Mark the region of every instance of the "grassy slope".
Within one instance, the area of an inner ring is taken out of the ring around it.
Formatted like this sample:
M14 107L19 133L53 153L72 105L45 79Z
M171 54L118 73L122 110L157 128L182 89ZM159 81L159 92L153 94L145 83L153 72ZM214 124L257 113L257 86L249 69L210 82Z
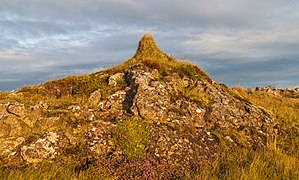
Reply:
M200 172L200 176L204 178L227 179L299 179L299 171L298 167L299 161L299 99L293 99L286 96L276 96L268 94L264 92L257 92L251 93L241 88L239 88L235 91L241 96L249 101L262 107L272 114L277 119L277 131L276 136L269 140L268 146L268 150L261 150L255 151L251 150L237 149L224 153L221 158L214 162L214 164L203 171L207 173Z

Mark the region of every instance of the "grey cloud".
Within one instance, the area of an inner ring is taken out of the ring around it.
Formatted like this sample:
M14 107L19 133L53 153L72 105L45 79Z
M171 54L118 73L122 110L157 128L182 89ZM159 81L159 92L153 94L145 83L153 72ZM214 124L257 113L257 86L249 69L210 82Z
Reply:
M173 24L181 24L209 26L229 25L237 27L257 24L261 25L267 23L267 25L274 23L266 22L272 18L280 18L273 22L280 23L293 20L292 18L283 18L292 12L292 17L299 16L296 12L297 1L292 0L288 3L279 0L267 1L248 0L246 1L228 0L224 2L220 0L203 1L203 0L198 1L190 0L185 1L177 0L167 0L161 1L156 0L150 1L118 0L106 0L102 1L90 0L85 1L79 0L49 1L42 1L34 0L24 6L23 1L13 0L4 0L0 3L4 5L0 8L5 12L4 10L16 12L21 16L28 16L32 18L50 19L59 19L71 22L99 22L103 21L106 23L110 22L123 24L126 23L136 24L165 22Z
M299 61L296 59L287 58L283 59L258 59L254 62L246 61L241 61L237 63L231 63L228 59L226 63L223 63L223 59L216 59L198 58L202 61L195 61L196 64L200 64L207 69L216 80L223 82L231 86L240 85L247 87L274 85L283 88L291 86L294 87L298 85L299 73L298 75Z
M43 66L36 68L32 68L28 71L27 72L16 70L18 71L11 71L4 74L1 74L0 83L0 89L3 90L15 89L19 88L23 86L39 84L44 82L50 80L58 78L62 78L69 75L80 75L89 73L103 69L104 64L90 63L81 63L83 64L78 64L51 66ZM14 77L14 79L8 79L12 77ZM108 66L108 64L105 65Z
M248 87L263 84L269 84L278 85L282 87L298 85L299 36L299 1L293 0L286 1L278 0L269 1L251 0L244 1L234 0L218 0L202 1L188 0L184 1L178 0L154 0L150 1L142 0L66 0L62 1L54 0L33 0L26 2L19 0L0 0L0 90L18 87L26 82L32 84L58 77L79 73L88 73L120 62L131 57L135 52L139 38L146 33L153 33L159 46L168 53L182 59L188 59L204 68L217 80L227 83L232 86L239 83ZM7 86L3 86L4 81Z

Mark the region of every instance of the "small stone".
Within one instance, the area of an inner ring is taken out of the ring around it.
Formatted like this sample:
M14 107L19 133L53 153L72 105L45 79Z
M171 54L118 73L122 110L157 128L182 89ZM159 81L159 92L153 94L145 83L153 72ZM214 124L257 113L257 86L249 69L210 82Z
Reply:
M201 113L203 111L201 109L197 108L196 111L196 113Z
M97 105L99 101L100 101L102 96L101 97L101 93L100 90L98 90L92 93L91 94L88 100L90 100L88 101L94 105Z
M104 109L104 107L105 103L103 102L99 102L97 106L102 110Z
M95 115L93 113L88 119L91 121L93 121L95 117Z
M230 142L234 143L234 142L231 138L230 136L226 136L225 139L229 140Z
M109 81L108 79L109 83L108 84L112 86L116 86L118 81L121 81L123 79L124 73L117 73L109 77Z
M16 154L16 151L13 152L8 155L13 156Z

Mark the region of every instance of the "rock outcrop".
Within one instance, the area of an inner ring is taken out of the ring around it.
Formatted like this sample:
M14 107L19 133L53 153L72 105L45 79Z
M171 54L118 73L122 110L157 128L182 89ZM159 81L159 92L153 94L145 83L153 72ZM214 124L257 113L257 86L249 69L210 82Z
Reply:
M269 86L265 87L259 87L246 89L250 92L248 93L260 92L264 92L273 95L278 96L282 96L292 98L299 98L299 88L289 88L281 89L277 88L274 86Z
M271 138L275 123L271 115L261 108L245 100L226 86L212 81L207 74L194 65L177 61L158 49L151 35L145 35L139 43L139 47L134 57L122 65L87 76L77 81L73 79L64 79L35 87L24 88L14 93L0 93L0 154L4 162L9 161L13 155L20 158L20 162L35 163L46 161L67 161L69 156L80 159L79 155L94 159L98 162L119 162L123 159L135 160L144 159L154 159L158 162L167 162L186 168L192 168L202 162L207 162L219 156L223 149L228 147L261 148L265 147L268 138ZM54 86L60 93L59 97L53 93L53 89L46 89ZM35 101L28 101L29 97ZM80 94L81 90L86 94Z

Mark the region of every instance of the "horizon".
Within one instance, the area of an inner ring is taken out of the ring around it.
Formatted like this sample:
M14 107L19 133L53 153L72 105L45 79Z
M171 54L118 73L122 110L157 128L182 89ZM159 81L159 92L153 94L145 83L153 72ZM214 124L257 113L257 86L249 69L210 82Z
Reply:
M224 4L219 0L213 0L208 2L191 0L185 2L165 0L161 1L141 1L127 0L97 1L67 0L63 1L53 0L38 1L34 0L24 6L20 0L1 0L0 5L0 28L3 32L0 36L0 91L7 91L20 88L23 86L39 84L47 81L72 75L89 74L120 63L132 57L137 49L139 39L145 34L153 34L158 47L163 51L179 59L187 60L203 69L216 81L231 86L241 86L246 88L272 85L278 88L292 88L299 87L299 28L299 2L294 0L284 1L277 0L269 2L250 0L244 2L229 0Z

